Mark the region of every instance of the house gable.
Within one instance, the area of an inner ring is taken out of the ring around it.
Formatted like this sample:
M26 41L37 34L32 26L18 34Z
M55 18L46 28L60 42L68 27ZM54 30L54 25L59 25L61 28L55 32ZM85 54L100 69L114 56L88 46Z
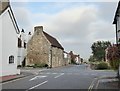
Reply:
M45 36L51 44L51 46L59 48L63 50L65 49L61 46L61 45L56 39L45 32L43 30L43 32Z
M117 24L117 16L120 16L120 0L118 3L117 9L115 13L113 24Z
M1 2L0 0L0 16L2 16L6 13L8 13L11 19L13 25L15 29L17 34L21 33L20 32L15 18L14 14L10 5L9 2Z
M34 31L35 31L36 34L43 34L47 40L51 45L52 47L56 47L61 49L64 50L64 49L58 41L53 37L47 33L43 31L43 26L36 26Z

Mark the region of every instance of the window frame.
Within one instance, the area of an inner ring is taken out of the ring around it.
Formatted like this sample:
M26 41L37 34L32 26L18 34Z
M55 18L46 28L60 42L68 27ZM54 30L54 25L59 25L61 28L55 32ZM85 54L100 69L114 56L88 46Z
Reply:
M14 57L15 56L11 55L9 57L9 64L14 64Z

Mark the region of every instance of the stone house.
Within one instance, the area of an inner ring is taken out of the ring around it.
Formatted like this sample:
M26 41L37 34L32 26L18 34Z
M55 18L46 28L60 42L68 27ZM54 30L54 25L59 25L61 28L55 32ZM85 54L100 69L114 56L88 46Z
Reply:
M34 28L34 33L30 40L28 41L27 46L27 50L26 63L26 67L27 65L42 64L46 64L50 67L56 67L65 65L64 58L63 59L64 55L64 49L61 45L55 38L43 31L43 26L37 26L35 27Z
M73 51L70 51L69 54L71 58L71 62L78 64L81 64L81 60L80 56L73 53Z
M68 52L64 51L64 57L65 65L71 64L71 56Z
M18 36L20 32L15 18L14 14L10 5L10 4L9 0L1 0L0 3L0 33L2 37L1 39L0 37L0 44L1 42L0 49L0 53L1 57L0 58L1 58L0 63L0 76L4 76L11 75L20 74L20 70L18 69L17 68L17 58L18 42Z

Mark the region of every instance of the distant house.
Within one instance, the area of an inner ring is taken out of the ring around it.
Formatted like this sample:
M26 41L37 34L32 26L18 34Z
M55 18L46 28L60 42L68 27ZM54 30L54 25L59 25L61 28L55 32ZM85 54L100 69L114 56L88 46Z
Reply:
M71 64L71 55L67 52L64 51L64 57L65 65Z
M24 30L22 28L22 32L21 30L18 40L18 58L17 65L20 66L25 66L26 52L27 40L26 36L27 37Z
M56 39L45 32L43 30L43 26L36 26L34 29L34 33L30 40L28 41L27 48L26 64L27 65L41 64L45 64L49 66L50 67L56 67L65 65L63 58L64 54L63 55L64 49L61 45Z
M114 18L113 24L115 24L116 30L116 44L120 44L120 2L119 0L116 12Z
M71 62L78 64L81 64L81 60L80 56L73 53L73 51L70 51L69 55L71 56Z
M16 74L20 74L20 70L17 69L17 57L18 41L18 36L20 32L17 24L12 10L10 4L8 0L6 1L8 2L3 1L5 2L0 1L0 21L1 25L0 34L2 34L2 39L0 39L1 44L2 43L0 47L0 51L2 52L2 60L0 60L0 67L2 67L2 69L0 69L0 76L12 75Z

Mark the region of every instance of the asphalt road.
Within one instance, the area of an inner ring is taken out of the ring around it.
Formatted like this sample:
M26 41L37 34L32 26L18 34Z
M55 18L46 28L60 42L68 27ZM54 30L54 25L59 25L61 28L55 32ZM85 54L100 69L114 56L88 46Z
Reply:
M25 91L29 91L35 89L85 89L90 90L94 88L95 87L97 87L96 84L97 79L100 78L110 76L115 76L116 74L115 72L111 71L106 71L92 70L88 68L84 65L72 65L68 66L56 68L54 68L47 70L41 71L37 71L39 70L38 68L36 72L35 70L30 71L36 74L32 75L26 77L11 81L3 83L4 84L0 84L2 85L2 89L24 89Z

